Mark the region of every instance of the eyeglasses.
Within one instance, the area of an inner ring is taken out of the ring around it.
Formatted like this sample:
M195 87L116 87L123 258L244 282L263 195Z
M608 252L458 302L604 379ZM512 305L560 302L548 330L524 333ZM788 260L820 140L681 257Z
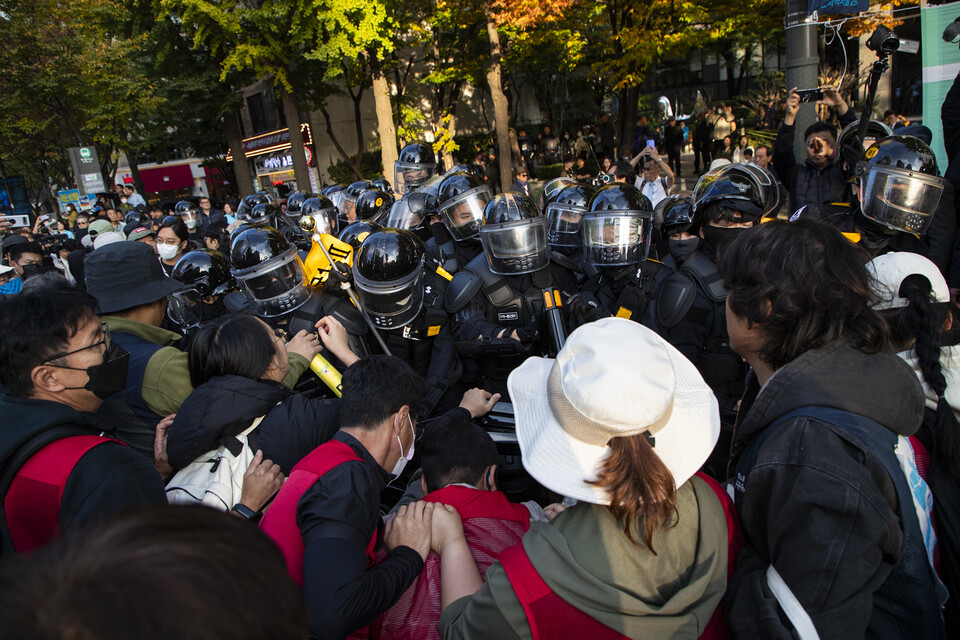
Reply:
M110 332L106 323L101 323L102 339L87 346L64 353L53 356L44 361L40 364L48 363L54 360L60 359L79 352L100 346L101 344L105 346L105 350L109 350L111 345ZM63 368L73 368L60 365L52 364L52 366Z

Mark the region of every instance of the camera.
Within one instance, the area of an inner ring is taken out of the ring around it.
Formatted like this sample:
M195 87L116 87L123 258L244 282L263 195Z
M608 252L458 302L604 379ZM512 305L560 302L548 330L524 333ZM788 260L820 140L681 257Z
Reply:
M891 30L881 25L877 27L866 43L867 47L879 55L888 55L898 51L900 44L900 40Z
M815 102L824 99L824 91L820 88L814 88L812 89L802 89L796 91L800 99L801 103Z

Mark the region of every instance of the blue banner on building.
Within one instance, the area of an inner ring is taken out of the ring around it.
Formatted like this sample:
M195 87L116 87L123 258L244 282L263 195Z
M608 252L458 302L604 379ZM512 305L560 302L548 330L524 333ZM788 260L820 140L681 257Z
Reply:
M812 14L816 11L819 15L832 14L851 14L868 11L870 5L869 0L809 0L808 5L808 14Z

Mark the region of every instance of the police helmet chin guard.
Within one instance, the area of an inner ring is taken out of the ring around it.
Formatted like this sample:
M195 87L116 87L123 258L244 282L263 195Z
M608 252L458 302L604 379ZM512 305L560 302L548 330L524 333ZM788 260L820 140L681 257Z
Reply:
M653 209L650 201L631 185L612 184L599 189L590 200L588 211L584 216L581 228L586 261L597 267L612 267L638 265L647 257L652 236L653 224Z
M338 232L338 220L337 209L329 199L323 196L314 196L305 200L300 207L299 217L310 216L314 221L314 233L327 234L336 236Z
M246 230L231 241L231 255L234 268L231 273L247 298L253 303L257 315L264 317L275 317L285 315L302 306L310 298L310 291L306 284L303 265L296 249L279 231L270 227L255 227Z
M864 159L857 164L856 173L859 183L861 210L864 216L890 229L918 235L925 233L939 204L944 187L944 179L940 177L934 154L927 145L918 139L910 136L889 136L873 144L864 154Z
M386 229L371 234L363 241L356 255L353 268L354 282L361 305L377 327L390 330L402 328L414 320L421 310L425 294L424 278L425 251L423 242L412 232L394 229Z
M413 143L405 146L400 152L398 159L395 163L394 185L396 192L402 195L414 190L425 181L439 172L439 168L436 156L431 145L424 143Z
M568 249L582 246L581 226L583 214L588 210L589 201L596 191L593 186L574 182L553 195L545 206L544 213L547 220L548 245L552 249Z
M483 220L479 233L482 246L492 272L499 275L517 275L534 272L547 266L549 262L547 238L547 220L539 211L533 201L523 194L508 193L496 196L487 205L484 211Z

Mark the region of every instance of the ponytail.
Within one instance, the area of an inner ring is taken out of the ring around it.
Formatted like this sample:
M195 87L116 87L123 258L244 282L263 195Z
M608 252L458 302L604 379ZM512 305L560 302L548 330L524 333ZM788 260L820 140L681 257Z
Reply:
M656 530L667 525L676 507L676 489L673 476L648 443L643 434L634 436L613 438L610 442L611 452L604 461L596 480L589 483L605 489L610 499L609 510L623 529L630 541L639 546L633 534L633 527L642 519L644 530L644 540L648 548L656 554L652 547L652 537Z

